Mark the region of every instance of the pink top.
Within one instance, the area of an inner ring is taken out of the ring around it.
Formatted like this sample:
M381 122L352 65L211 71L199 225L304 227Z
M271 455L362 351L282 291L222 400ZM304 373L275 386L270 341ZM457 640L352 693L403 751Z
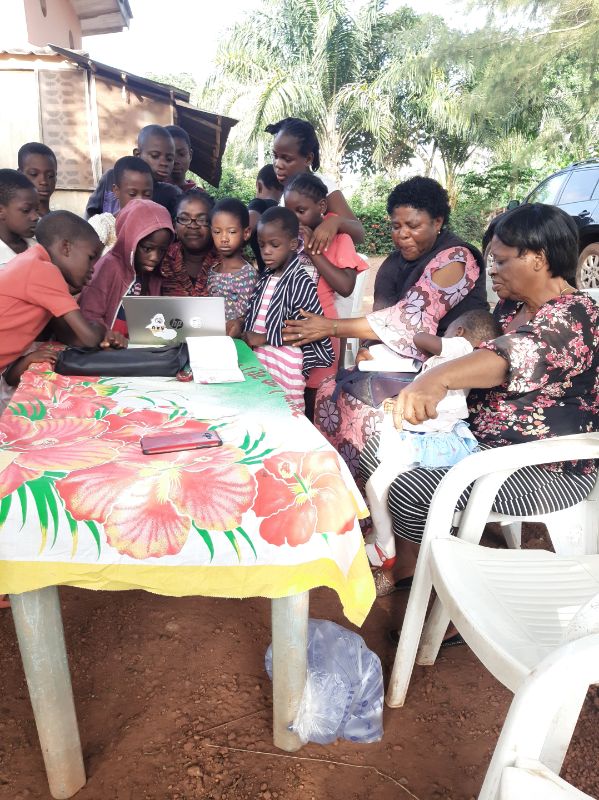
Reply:
M353 241L350 236L344 233L336 235L328 248L322 253L333 265L341 269L354 269L359 273L369 268L368 263L357 254ZM313 266L308 254L303 252L300 254L300 261L317 282L317 294L322 307L324 316L331 318L339 318L335 305L336 293L326 280L320 276ZM335 354L335 360L331 366L313 369L310 373L307 380L307 386L311 388L318 388L325 379L336 374L338 368L339 354L339 339L331 337L331 341Z
M393 306L370 313L366 318L376 337L400 355L424 360L424 355L413 345L413 335L420 331L435 334L440 320L472 291L479 274L479 268L473 255L466 247L454 246L439 253L428 264L416 284ZM459 262L464 264L464 273L457 283L448 287L437 286L434 279L434 273L453 262Z

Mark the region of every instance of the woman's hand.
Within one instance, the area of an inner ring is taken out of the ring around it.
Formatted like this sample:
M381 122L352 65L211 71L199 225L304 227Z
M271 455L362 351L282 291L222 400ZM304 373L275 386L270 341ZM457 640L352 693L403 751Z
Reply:
M437 405L446 395L448 390L438 374L434 376L434 370L419 376L409 385L401 391L396 400L393 412L393 418L396 429L401 429L404 419L412 424L418 424L430 419L437 417Z
M123 349L128 347L128 339L118 332L113 330L107 330L99 346L104 349L110 348Z
M326 317L302 310L299 311L304 319L296 320L286 320L283 335L283 340L286 345L302 346L307 344L333 335L333 325L334 321Z
M355 363L356 366L362 361L374 360L374 358L367 347L361 347L356 354Z
M330 245L332 241L339 231L339 217L332 215L323 220L314 230L308 240L304 239L304 247L308 252L318 255L322 254Z

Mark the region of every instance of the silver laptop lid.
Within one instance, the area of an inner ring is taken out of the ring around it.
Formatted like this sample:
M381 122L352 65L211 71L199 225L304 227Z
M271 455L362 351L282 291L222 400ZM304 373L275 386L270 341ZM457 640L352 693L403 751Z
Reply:
M149 297L127 296L122 301L127 323L130 343L151 346L183 343L187 337L225 335L225 316L224 297Z

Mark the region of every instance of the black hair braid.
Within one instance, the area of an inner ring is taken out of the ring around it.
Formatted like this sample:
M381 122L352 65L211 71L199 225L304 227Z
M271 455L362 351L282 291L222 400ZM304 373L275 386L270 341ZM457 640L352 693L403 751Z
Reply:
M298 140L300 154L304 156L313 155L313 159L311 167L314 172L318 171L320 167L320 148L318 139L314 127L310 122L296 118L291 117L280 120L276 123L266 126L265 132L269 133L274 136L281 132L287 135L292 136Z

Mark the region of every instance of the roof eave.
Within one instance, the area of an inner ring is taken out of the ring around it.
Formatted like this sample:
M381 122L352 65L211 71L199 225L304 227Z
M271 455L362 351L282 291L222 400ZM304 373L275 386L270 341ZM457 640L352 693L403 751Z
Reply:
M113 0L104 3L100 0L95 0L90 7L86 9L86 0L74 0L74 7L80 22L83 36L87 36L120 32L127 28L133 15L128 0Z

